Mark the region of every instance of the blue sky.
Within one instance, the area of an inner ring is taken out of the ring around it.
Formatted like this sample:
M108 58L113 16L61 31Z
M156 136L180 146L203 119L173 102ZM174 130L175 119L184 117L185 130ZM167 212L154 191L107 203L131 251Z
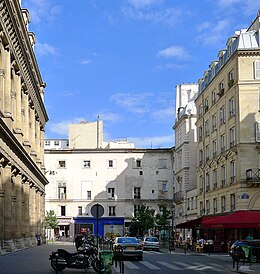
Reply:
M84 121L96 122L98 114L104 122L104 137L106 141L124 138L136 143L136 147L159 148L174 146L174 133L172 127L174 123L175 86L182 83L197 82L212 61L217 59L218 51L224 48L227 40L236 30L248 28L260 7L260 0L103 0L22 0L22 7L29 9L31 20L28 30L35 33L37 42L35 46L35 50L43 81L47 83L45 91L45 103L49 118L45 133L45 138L68 138L68 124Z

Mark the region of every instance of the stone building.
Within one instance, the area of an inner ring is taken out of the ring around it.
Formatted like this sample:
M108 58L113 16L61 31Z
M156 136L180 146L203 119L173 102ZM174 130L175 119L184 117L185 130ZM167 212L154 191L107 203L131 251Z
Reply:
M43 225L45 213L44 206L44 202L45 186L48 182L44 174L44 128L48 119L43 101L44 89L45 85L42 79L36 60L33 48L35 41L34 33L28 31L28 26L30 19L28 10L21 8L21 2L17 0L1 0L0 5L0 242L1 246L0 250L7 250L11 251L17 248L21 248L35 244L35 235L40 234L44 235Z
M182 84L176 86L176 102L175 123L173 128L175 131L175 142L174 173L175 171L173 202L175 205L175 212L174 221L175 225L185 222L192 219L197 218L197 200L196 202L197 195L196 172L197 163L196 159L197 143L197 127L196 129L197 113L195 104L195 100L198 94L198 84ZM177 231L184 240L186 238L185 232ZM186 231L187 235L190 232Z
M87 231L96 234L98 225L98 234L104 236L111 232L122 235L126 232L135 213L142 203L158 212L165 207L171 209L173 191L172 148L160 149L142 149L134 148L134 144L130 143L125 140L119 140L108 142L103 142L103 122L99 121L92 123L84 122L69 126L69 143L67 148L63 147L64 140L58 145L59 140L45 140L45 159L46 169L52 171L46 175L50 182L46 189L46 211L54 210L58 220L60 234L73 238L77 233ZM99 225L91 213L92 205L100 204L104 209L104 214L99 220ZM92 136L91 140L81 136ZM52 146L54 141L58 147Z
M260 140L259 136L260 112L260 41L259 37L260 25L260 12L247 30L238 31L226 41L227 48L219 51L218 61L212 61L209 69L205 71L204 76L199 82L199 94L196 100L196 105L198 112L197 127L198 137L197 164L198 216L209 216L228 215L230 220L236 215L236 219L230 224L222 223L223 219L212 220L204 227L219 227L219 235L214 235L219 238L232 240L245 237L246 229L254 229L255 237L259 237L259 230L260 214L258 220L250 219L250 211L260 211ZM232 215L233 212L239 212L248 210L248 219L243 219L244 213ZM233 228L228 231L222 230L228 227ZM238 225L238 220L243 223Z

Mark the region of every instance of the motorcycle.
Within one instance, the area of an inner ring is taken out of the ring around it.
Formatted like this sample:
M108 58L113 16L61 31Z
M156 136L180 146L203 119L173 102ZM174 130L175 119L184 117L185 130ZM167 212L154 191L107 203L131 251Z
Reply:
M53 251L50 256L49 259L51 262L51 267L56 271L61 271L65 269L66 268L83 269L87 271L91 266L97 273L104 273L104 269L102 260L99 257L97 248L91 245L87 244L86 244L80 248L76 253L71 253L67 251L64 249L57 249L57 251Z

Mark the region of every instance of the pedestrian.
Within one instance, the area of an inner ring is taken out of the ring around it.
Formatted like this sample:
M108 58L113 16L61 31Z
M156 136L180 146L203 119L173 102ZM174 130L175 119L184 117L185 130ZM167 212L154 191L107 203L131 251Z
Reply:
M246 240L253 240L253 238L251 234L249 233L246 238Z

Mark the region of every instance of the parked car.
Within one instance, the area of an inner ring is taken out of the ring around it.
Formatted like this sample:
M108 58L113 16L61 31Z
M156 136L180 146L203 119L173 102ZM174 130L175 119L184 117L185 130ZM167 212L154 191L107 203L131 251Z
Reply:
M118 251L122 250L123 252L123 257L126 258L135 258L141 261L143 260L143 251L142 244L140 244L138 239L134 237L117 237L115 240L114 245L113 247L115 252Z
M243 256L245 256L243 249L243 247L247 247L247 246L252 248L252 262L255 262L260 261L260 239L257 239L253 240L243 240L237 241L233 243L230 249L230 255L233 259L237 259L240 255L240 259L243 259Z
M159 251L160 249L160 243L158 239L159 238L153 237L144 237L143 244L143 250L145 250L150 249Z

